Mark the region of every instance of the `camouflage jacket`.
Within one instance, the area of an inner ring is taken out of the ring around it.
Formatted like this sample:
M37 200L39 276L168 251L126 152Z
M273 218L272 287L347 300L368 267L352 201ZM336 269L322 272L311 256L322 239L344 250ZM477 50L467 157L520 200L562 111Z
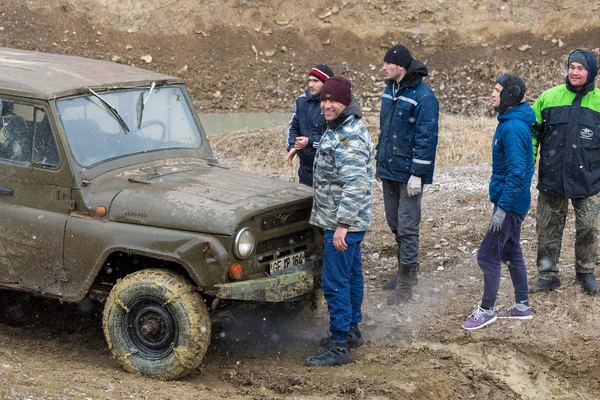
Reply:
M372 187L374 176L373 168L374 156L374 148L371 137L366 128L360 119L360 112L354 102L343 111L350 111L340 115L337 119L344 118L343 122L333 129L329 128L323 134L315 159L313 181L314 197L310 223L328 230L334 230L341 225L348 225L351 232L358 232L367 230L371 222L372 206ZM358 113L352 113L353 105Z

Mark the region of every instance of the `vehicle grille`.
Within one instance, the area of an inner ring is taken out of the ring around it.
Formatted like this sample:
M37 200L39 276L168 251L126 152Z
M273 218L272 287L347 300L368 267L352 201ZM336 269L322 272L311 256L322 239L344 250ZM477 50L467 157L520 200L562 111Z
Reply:
M264 231L281 227L282 226L288 225L304 221L309 219L311 212L311 208L303 208L305 209L294 210L294 211L277 214L266 217L261 220L260 229Z
M307 230L296 232L286 235L270 239L260 242L257 246L256 252L259 262L263 263L274 259L280 257L307 249L310 242L314 240L314 233L313 229L307 229Z

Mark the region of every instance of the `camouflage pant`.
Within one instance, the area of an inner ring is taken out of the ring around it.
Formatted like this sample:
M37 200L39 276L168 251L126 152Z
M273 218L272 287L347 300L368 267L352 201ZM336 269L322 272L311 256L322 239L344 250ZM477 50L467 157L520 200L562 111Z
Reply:
M548 279L554 276L558 276L558 264L562 243L562 239L568 208L568 199L560 196L555 196L539 192L536 218L538 241L537 263L540 279ZM576 231L575 246L576 272L585 273L594 273L597 257L600 233L600 194L580 199L571 199L575 214L575 225Z

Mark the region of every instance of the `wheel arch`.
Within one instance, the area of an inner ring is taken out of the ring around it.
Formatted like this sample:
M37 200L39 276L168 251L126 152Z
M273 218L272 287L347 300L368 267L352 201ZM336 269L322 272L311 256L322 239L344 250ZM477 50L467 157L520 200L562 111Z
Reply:
M90 291L99 278L106 274L112 260L118 257L141 261L147 263L152 262L154 266L162 264L176 272L185 272L185 277L202 291L211 290L215 284L226 281L228 253L224 244L216 236L146 226L72 217L67 224L65 239L65 265L60 296L63 300L76 302L82 300ZM130 272L142 269L132 265ZM120 276L113 278L107 283L114 283Z

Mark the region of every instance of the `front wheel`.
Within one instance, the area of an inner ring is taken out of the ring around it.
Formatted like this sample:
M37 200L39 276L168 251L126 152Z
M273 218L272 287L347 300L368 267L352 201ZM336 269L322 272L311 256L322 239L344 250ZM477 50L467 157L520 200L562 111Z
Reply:
M131 274L118 281L109 294L103 313L103 327L106 341L113 355L123 368L129 372L166 380L180 378L199 366L209 345L210 337L210 322L207 309L202 298L191 284L179 275L166 270L154 269L145 269Z

